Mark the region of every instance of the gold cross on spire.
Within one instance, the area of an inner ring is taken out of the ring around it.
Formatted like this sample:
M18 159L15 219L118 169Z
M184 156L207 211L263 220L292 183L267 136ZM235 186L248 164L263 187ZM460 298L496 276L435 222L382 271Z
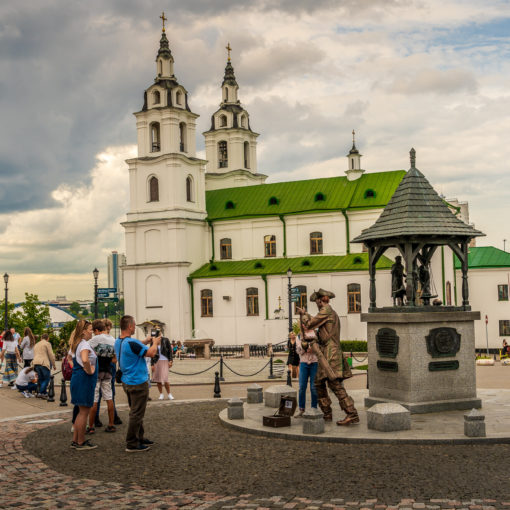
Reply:
M353 138L353 145L355 142L355 132L354 128L352 132Z
M230 55L230 53L232 49L230 46L230 45L229 41L226 47L228 54L228 62L232 61L231 60Z
M163 10L161 17L160 15L160 19L162 19L162 25L163 23L162 31L165 32L165 21L166 21L169 19L165 17L164 11Z

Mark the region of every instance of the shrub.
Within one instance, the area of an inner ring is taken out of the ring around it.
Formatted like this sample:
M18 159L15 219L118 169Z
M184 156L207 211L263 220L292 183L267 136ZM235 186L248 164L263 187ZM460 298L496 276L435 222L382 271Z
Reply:
M367 352L367 343L366 341L354 340L343 340L339 343L341 343L341 347L343 351L347 353L350 352Z

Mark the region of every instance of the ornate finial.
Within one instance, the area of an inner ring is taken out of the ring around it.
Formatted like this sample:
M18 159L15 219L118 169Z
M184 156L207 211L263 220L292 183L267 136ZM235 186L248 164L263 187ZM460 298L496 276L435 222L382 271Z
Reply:
M410 152L410 156L411 168L415 168L416 156L416 152L414 148L411 148Z
M163 10L161 17L160 15L160 19L162 19L162 32L165 32L165 22L168 18L165 17L164 11Z
M232 49L230 46L230 45L229 41L226 47L228 54L228 62L232 61L231 60L230 55L230 53Z

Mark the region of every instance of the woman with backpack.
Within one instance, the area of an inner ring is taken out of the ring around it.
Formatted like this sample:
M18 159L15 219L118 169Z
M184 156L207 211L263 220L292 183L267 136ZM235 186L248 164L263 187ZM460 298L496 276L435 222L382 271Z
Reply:
M24 332L24 337L20 344L20 348L22 351L22 355L24 363L24 368L28 367L32 364L34 357L34 348L36 341L35 337L30 327L25 327Z

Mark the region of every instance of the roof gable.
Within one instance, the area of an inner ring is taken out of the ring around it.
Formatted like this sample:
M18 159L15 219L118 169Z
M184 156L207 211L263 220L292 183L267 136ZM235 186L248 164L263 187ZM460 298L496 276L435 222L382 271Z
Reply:
M486 247L473 247L469 248L468 257L468 269L485 268L510 268L510 253L504 251L492 246L488 246ZM460 269L461 265L459 260L455 255L455 269Z

